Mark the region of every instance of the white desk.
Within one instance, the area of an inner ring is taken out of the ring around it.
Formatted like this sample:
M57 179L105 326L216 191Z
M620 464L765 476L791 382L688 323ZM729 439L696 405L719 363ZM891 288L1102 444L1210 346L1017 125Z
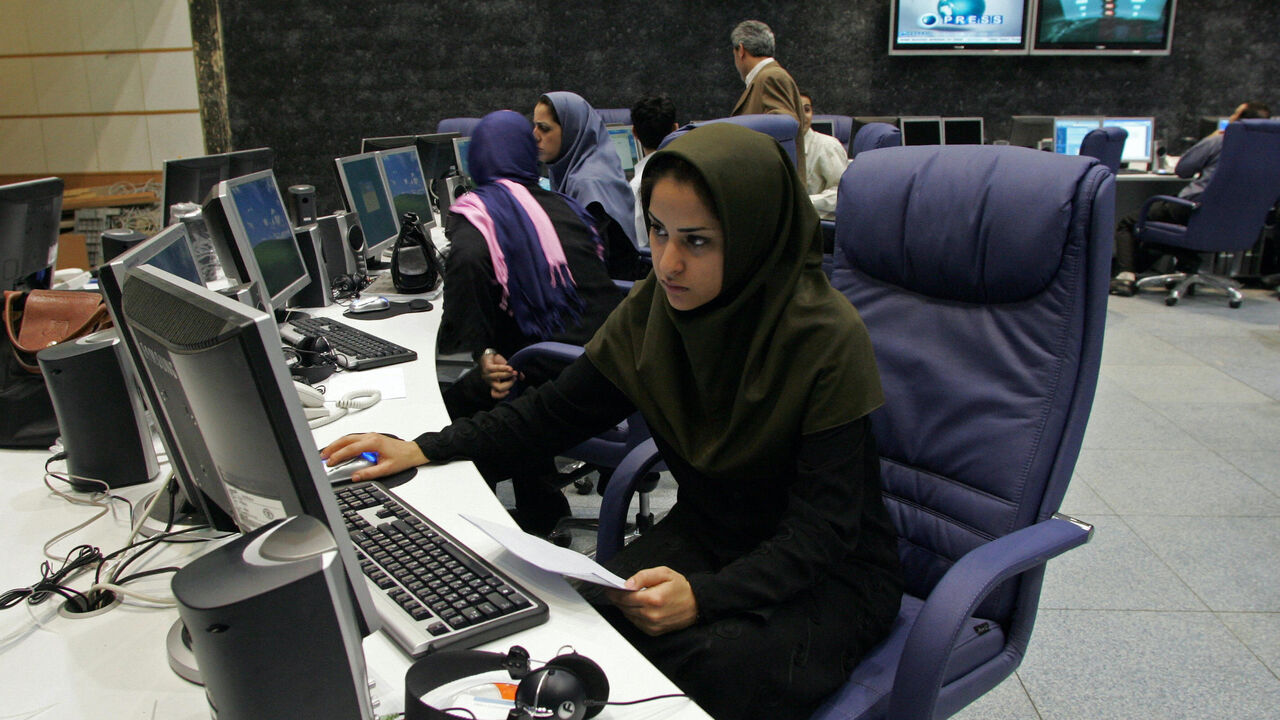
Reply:
M187 720L210 717L202 689L178 678L168 667L164 637L177 617L175 609L144 609L128 604L92 618L67 619L56 614L56 598L29 610L25 604L0 612L0 714L7 718L155 718ZM609 679L611 700L630 700L678 691L561 579L516 559L456 514L463 511L511 523L508 515L469 462L420 468L415 479L395 490L402 498L431 516L457 538L496 563L551 606L547 623L479 648L502 652L515 643L525 646L535 659L550 659L566 644L599 663ZM38 579L42 544L58 532L92 516L93 509L73 506L48 492L41 480L46 451L0 451L0 582L4 590L29 585ZM379 429L407 438L448 423L435 378L434 347L440 312L438 301L434 310L370 322L347 319L350 324L419 351L418 361L392 367L403 373L408 398L387 400L315 431L319 447L344 433ZM364 639L364 648L381 713L400 711L403 700L403 677L412 660L381 632ZM599 716L602 720L660 718L704 719L708 716L690 700L668 699L633 706L609 707ZM91 543L109 552L125 544L128 520L106 517L53 547L62 554L79 543ZM198 544L165 547L136 568L181 564L206 547ZM168 596L168 574L131 584L139 591ZM154 482L117 491L135 501L158 486ZM85 590L92 577L82 575L71 586ZM323 312L335 316L342 310L336 306Z

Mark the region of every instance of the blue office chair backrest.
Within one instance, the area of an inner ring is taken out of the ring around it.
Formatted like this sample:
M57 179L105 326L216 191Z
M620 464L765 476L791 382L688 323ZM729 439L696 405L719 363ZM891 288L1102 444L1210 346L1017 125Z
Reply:
M847 115L815 114L812 121L827 121L833 124L834 132L834 136L848 149L852 132L853 117Z
M715 122L726 122L741 125L773 137L787 152L794 165L796 161L796 136L799 126L798 122L794 117L784 114L749 114L697 122L688 124L667 135L660 144L660 150L676 138L697 127Z
M887 402L871 416L881 455L885 498L902 538L901 550L910 594L923 598L957 558L980 544L1056 513L1075 463L1093 397L1100 360L1114 213L1114 179L1091 158L1069 157L1010 147L920 147L889 149L857 159L843 177L839 194L834 285L849 298L869 327ZM992 595L978 615L1005 623L1015 607L1016 584Z
M1082 140L1079 154L1101 160L1104 165L1114 173L1119 170L1128 133L1125 129L1113 126L1107 126L1089 131Z
M618 124L631 125L631 112L629 108L596 108L596 110L606 124Z
M470 137L475 127L480 121L481 118L467 117L454 117L442 119L438 124L437 129L437 133L453 132L459 132L462 137Z
M1222 152L1209 183L1198 199L1200 206L1191 216L1184 236L1176 244L1193 250L1209 252L1243 251L1255 244L1268 212L1280 198L1280 120L1263 120L1253 119L1232 123L1226 128Z
M902 145L901 132L897 126L888 123L872 122L862 126L854 136L849 148L849 156L854 159L859 153L864 151L889 147L897 147Z

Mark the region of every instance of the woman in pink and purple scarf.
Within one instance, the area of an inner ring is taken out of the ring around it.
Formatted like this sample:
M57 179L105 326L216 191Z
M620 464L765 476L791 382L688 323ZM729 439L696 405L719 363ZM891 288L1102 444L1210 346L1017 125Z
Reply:
M440 354L470 353L479 365L443 393L451 418L466 417L491 407L508 394L516 376L505 359L523 347L546 339L583 346L621 299L624 293L609 279L602 257L602 245L590 215L573 198L539 188L537 150L530 122L514 111L497 111L484 117L471 136L468 165L477 188L455 202L444 222L451 245L444 280L444 308L437 349ZM545 464L513 480L518 521L526 531L546 535L569 510L567 501L553 482L554 467L549 457ZM535 385L557 376L562 367L543 366L525 369L525 382ZM488 474L482 460L476 464L491 486L503 478Z

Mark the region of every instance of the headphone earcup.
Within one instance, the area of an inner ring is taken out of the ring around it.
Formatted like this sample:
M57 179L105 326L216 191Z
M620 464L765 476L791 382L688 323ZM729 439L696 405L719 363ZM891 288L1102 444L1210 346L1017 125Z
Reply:
M562 668L567 670L579 679L585 691L585 698L590 703L583 718L592 718L602 711L609 695L609 683L603 669L591 659L575 652L558 656L549 661L544 668Z
M584 720L591 709L587 704L586 686L573 672L563 667L548 665L530 673L521 680L517 688L514 700L518 718L545 717L538 711L543 710L551 713L550 717L556 720Z

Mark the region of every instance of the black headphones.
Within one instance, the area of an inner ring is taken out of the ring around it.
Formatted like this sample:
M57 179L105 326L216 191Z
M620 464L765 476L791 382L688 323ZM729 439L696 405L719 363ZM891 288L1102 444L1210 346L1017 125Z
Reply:
M469 717L429 706L422 698L433 689L463 678L497 670L506 670L512 679L519 682L515 695L515 706L508 715L508 720L582 720L596 716L608 702L609 684L604 672L594 661L573 651L559 655L531 672L529 654L523 647L513 646L506 654L469 650L442 650L424 656L411 665L405 676L405 720L450 720Z
M314 384L322 381L334 373L341 363L325 336L305 336L295 348L284 347L286 364L292 377L306 384Z

